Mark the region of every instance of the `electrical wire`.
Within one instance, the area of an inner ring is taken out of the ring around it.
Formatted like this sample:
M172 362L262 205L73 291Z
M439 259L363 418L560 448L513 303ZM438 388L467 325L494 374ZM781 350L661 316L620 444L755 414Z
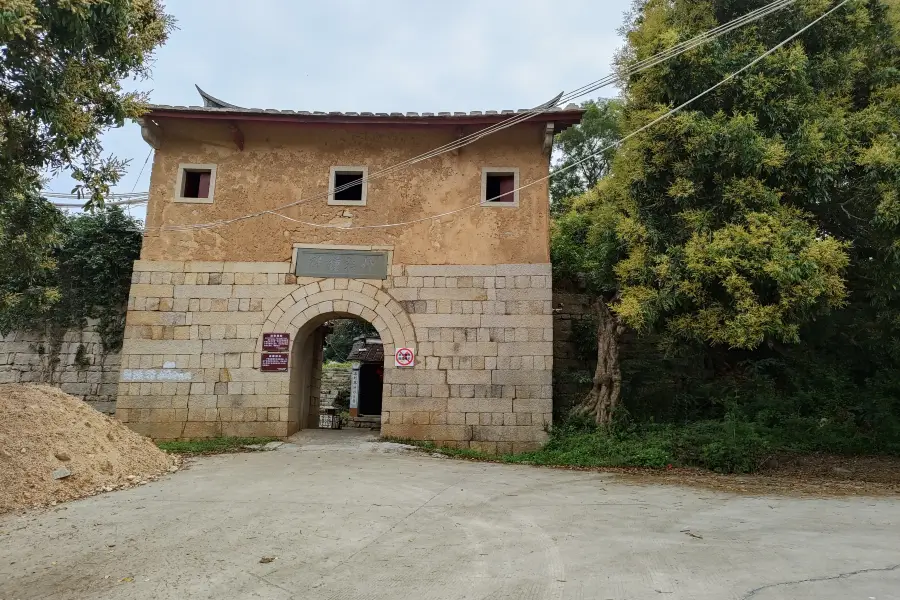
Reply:
M146 157L142 167L136 179L132 189L133 194L135 189L136 188L153 152L153 148L151 148Z
M47 191L41 191L40 194L45 197L50 198L73 199L77 199L79 198L78 194ZM130 198L147 197L149 192L139 192L137 193L112 193L108 194L109 198L127 199Z
M619 146L629 139L647 130L663 120L672 116L699 99L705 96L754 66L808 30L816 24L849 2L851 0L842 0L838 4L778 44L768 50L740 69L731 73L714 85L627 135L616 142L612 143L592 154L547 176L534 180L513 190L484 201L479 202L441 214L403 222L387 224L352 226L343 226L339 224L320 224L305 222L276 213L279 217L311 227L346 230L373 229L386 228L409 225L425 221L437 219L464 211L474 207L481 206L505 195L522 190L547 180L559 173L567 171L608 150Z
M118 200L104 202L104 206L130 206L144 204L148 202L148 198L132 198L134 199ZM84 208L85 202L83 201L79 203L62 203L52 202L53 206L61 208Z
M531 110L520 113L504 121L444 145L371 174L364 178L329 190L329 192L300 200L275 208L258 211L237 217L206 223L177 226L163 226L155 229L174 231L197 229L209 229L268 214L273 214L284 217L277 212L297 205L325 198L332 194L392 173L412 165L475 142L480 139L552 109L555 104L581 97L666 61L738 28L792 5L797 0L778 0L723 25L717 27L648 58L633 64L621 74L613 74L560 96Z
M455 141L372 174L362 179L335 188L327 193L294 202L284 206L254 213L237 218L237 220L270 214L299 204L327 198L331 193L335 193L388 174L416 163L462 147L498 131L517 124L551 108L555 104L586 95L602 87L615 83L622 78L617 75L610 75L602 79L582 87L571 93L559 96L550 102L515 116L505 121ZM712 39L762 17L793 4L797 0L778 0L750 13L655 55L632 65L622 77L628 76L640 72L696 47ZM235 218L206 224L180 226L188 229L216 227L234 222ZM171 226L163 229L173 230Z
M515 115L504 121L474 133L372 174L365 178L364 182L388 174L416 163L462 147L498 131L512 126L553 109L557 104L563 104L592 93L604 87L615 84L625 77L639 73L731 31L795 3L797 0L777 0L734 20L667 49L649 58L630 65L623 76L612 74L583 86L532 109ZM353 182L336 187L334 192L338 192L354 186L358 182ZM305 201L311 201L316 198L310 198Z
M152 148L147 155L130 193L111 193L107 195L107 199L113 199L104 203L109 206L122 205L130 206L147 202L149 197L149 192L135 192L136 188L153 152ZM80 200L82 196L72 193L68 193L48 191L42 191L41 195L46 198L51 199L76 200ZM84 203L61 203L51 202L56 206L62 208L78 208L83 207ZM126 200L137 200L132 202Z
M578 98L619 81L623 78L640 72L714 39L724 34L793 4L797 0L778 0L736 19L674 46L649 58L631 65L623 75L611 75L580 87L567 94L562 94L550 101L530 110L519 113L503 122L496 124L407 160L381 170L363 179L363 182L389 174L417 163L465 146L503 129L510 127L551 109L557 104ZM147 155L130 194L110 194L110 198L146 197L148 192L134 194L134 190L152 154L152 149ZM303 202L311 202L327 195L312 197L277 208L250 214L238 219L255 217L292 207ZM50 198L77 199L77 195L46 191L43 195ZM188 228L204 228L228 224L234 220L228 220L211 223L182 226ZM357 180L333 189L328 193L336 193L362 183ZM109 202L110 205L124 204L128 205L146 202L146 198L133 202ZM71 204L59 203L59 207L80 207L82 204Z

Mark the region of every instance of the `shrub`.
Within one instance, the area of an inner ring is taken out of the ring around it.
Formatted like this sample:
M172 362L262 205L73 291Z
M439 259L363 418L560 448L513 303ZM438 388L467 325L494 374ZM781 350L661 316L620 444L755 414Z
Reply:
M83 327L88 319L98 319L98 330L106 352L119 350L123 338L127 303L134 260L139 257L142 240L142 224L114 206L76 215L64 215L43 198L33 198L0 208L0 316L0 333L18 329L44 330L51 334L50 355L66 329ZM47 228L41 231L37 223Z
M517 462L529 462L537 464L606 467L640 467L663 468L669 465L700 467L724 473L748 473L757 470L769 453L772 446L756 425L735 419L723 421L704 421L681 426L652 424L624 426L611 429L597 428L591 421L581 418L573 418L553 429L548 442L541 450L515 457Z
M690 466L697 466L723 473L748 473L756 471L768 455L771 445L758 431L754 424L732 419L724 421L708 421L695 423L675 429L674 453L677 463Z

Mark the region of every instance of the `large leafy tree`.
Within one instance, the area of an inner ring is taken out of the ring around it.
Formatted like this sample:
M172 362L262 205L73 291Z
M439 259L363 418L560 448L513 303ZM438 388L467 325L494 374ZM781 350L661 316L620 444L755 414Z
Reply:
M101 155L99 136L108 128L122 125L126 119L141 116L146 101L142 94L124 91L120 82L128 78L147 75L153 50L165 41L173 23L158 0L5 0L0 6L0 202L8 202L23 189L35 189L43 170L71 169L91 203L100 203L124 165L121 161Z
M554 147L553 177L550 184L551 202L551 211L554 216L564 213L569 207L572 199L592 188L609 172L616 149L615 144L620 136L620 124L623 102L618 99L602 99L593 100L583 103L584 113L581 123L564 131L556 136Z
M593 389L581 408L601 423L608 422L620 398L618 340L626 328L723 347L751 349L766 344L798 342L802 324L847 302L848 292L886 307L896 306L900 273L900 144L900 30L897 5L883 0L854 0L746 73L691 104L686 110L624 143L617 154L609 177L579 199L554 228L553 257L564 275L584 274L598 297L598 363ZM631 78L624 85L623 131L633 130L706 89L804 26L833 4L825 0L800 0L791 8ZM627 45L619 60L624 65L763 5L763 0L639 0L626 27Z
M55 250L61 242L64 216L59 210L34 192L0 204L0 335L21 327L30 327L40 323L60 298L56 282L56 265Z
M39 196L42 172L70 169L89 207L98 207L119 177L126 163L113 157L103 157L99 137L106 129L122 125L126 119L139 117L145 109L145 96L122 89L124 79L147 76L153 51L164 42L173 25L158 0L3 0L0 4L0 329L38 323L61 297L51 275L55 270L55 248L60 242L62 215Z

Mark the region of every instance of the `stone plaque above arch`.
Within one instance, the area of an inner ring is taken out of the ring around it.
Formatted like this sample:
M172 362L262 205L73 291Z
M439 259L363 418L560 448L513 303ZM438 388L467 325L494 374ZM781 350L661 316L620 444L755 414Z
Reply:
M377 251L342 249L297 248L295 259L295 275L303 277L324 277L374 279L387 279L389 270L388 253L384 251Z
M394 247L390 245L348 245L293 243L292 248L290 271L299 277L360 279L374 281L384 281L390 276L394 257Z

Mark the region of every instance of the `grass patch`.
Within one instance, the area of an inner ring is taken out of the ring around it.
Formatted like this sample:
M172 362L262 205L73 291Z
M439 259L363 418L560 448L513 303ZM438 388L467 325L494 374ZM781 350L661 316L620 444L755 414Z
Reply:
M347 370L352 368L352 363L348 362L327 362L323 364L323 370Z
M416 446L422 450L436 452L449 457L474 460L498 462L503 462L504 456L498 455L488 454L481 451L470 449L463 449L437 446L432 441L425 441L401 439L392 439L384 438L390 441ZM516 455L506 455L511 457Z
M527 462L543 465L589 467L640 467L658 469L673 467L698 467L721 473L749 473L757 471L772 451L771 442L752 424L740 421L702 421L684 425L671 425L651 424L638 427L605 430L577 423L569 423L553 430L547 444L538 451L516 455L511 462Z
M785 461L796 464L798 457L814 458L827 455L838 461L839 457L871 459L881 457L893 464L891 457L900 456L900 448L874 436L867 437L860 431L838 423L795 419L774 425L729 417L719 420L705 420L679 424L619 424L609 429L597 428L593 423L572 419L553 428L546 444L537 451L494 455L475 450L438 447L432 442L409 440L395 440L455 458L503 463L586 468L637 468L667 469L671 467L697 467L718 473L752 473L778 465Z
M192 455L203 455L253 451L243 447L247 445L262 444L280 440L273 437L219 437L189 441L158 442L157 446L165 452L170 453Z
M431 442L423 442L412 440L403 440L407 444L455 458L513 464L524 464L548 466L607 467L640 467L663 468L671 464L669 455L653 447L646 448L634 443L623 443L604 434L596 435L586 434L559 436L539 450L531 452L500 454L489 454L478 450L440 447Z
M552 430L548 441L539 451L494 455L470 449L440 448L431 442L403 441L410 444L451 457L474 460L485 460L504 463L591 468L608 467L638 467L658 469L686 466L703 468L722 473L748 473L758 470L770 453L770 445L753 426L743 422L720 422L706 421L683 426L655 425L632 429L607 431L575 422L566 423Z

